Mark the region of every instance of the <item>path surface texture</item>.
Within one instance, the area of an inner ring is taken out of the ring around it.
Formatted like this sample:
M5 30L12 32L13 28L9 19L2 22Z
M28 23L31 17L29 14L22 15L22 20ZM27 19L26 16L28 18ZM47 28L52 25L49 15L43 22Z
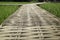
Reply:
M7 20L5 20L2 24L3 27L0 28L1 32L0 33L1 34L0 37L1 40L60 40L60 20L56 17L50 13L43 9L34 4L28 4L21 6L14 14L7 18Z

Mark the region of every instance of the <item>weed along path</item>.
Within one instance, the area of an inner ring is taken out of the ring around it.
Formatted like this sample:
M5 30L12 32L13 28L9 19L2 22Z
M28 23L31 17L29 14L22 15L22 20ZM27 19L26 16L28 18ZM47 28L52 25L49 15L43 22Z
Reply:
M56 17L48 12L46 10L42 9L36 5L34 4L24 4L26 5L22 5L14 14L7 18L7 20L6 20L0 25L4 26L0 28L2 28L1 31L3 28L4 32L2 30L0 33L1 34L0 39L3 40L60 40L60 20ZM2 36L3 38L4 39L1 38Z

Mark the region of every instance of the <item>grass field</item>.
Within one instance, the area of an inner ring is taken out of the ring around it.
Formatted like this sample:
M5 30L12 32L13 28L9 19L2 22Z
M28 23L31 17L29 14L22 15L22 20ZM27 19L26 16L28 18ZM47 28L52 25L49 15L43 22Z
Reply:
M5 4L24 4L33 3L31 2L0 2L0 5Z
M45 9L58 17L60 17L60 3L46 3L38 6L43 7L41 8Z
M0 24L10 15L15 11L16 11L17 8L18 10L18 6L0 6Z
M32 3L30 2L0 2L0 24L10 15L18 9L18 5L10 6L8 5L8 6L4 4L25 4ZM2 5L3 4L5 5Z

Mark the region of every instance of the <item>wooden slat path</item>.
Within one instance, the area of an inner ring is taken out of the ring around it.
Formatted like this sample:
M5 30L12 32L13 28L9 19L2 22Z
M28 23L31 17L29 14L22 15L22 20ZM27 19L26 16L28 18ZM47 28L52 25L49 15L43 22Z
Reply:
M60 26L36 26L26 27L14 26L5 26L2 28L0 28L0 32L1 30L0 35L0 40L60 40Z
M21 6L16 12L9 17L1 24L3 26L1 27L0 28L0 40L60 40L60 20L56 17L50 13L43 9L39 7L35 4L28 4Z
M50 13L40 8L34 4L28 4L24 5L20 8L12 15L9 17L8 18L8 19L3 22L2 25L5 26L43 26L54 25L58 25L56 26L60 25L60 20L56 17Z

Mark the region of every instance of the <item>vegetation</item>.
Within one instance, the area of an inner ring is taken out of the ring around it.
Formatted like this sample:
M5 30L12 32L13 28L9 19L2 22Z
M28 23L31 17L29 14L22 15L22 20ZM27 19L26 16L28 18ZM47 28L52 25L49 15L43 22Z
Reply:
M32 2L30 1L35 2L39 2L37 1L42 2L44 1L49 2L47 1L55 2L59 2L60 0L0 0L2 2Z
M32 2L38 2L38 0L32 0Z
M15 10L19 7L17 6L0 6L0 24L10 15L15 11L17 11Z
M17 5L13 6L9 5L11 6L5 5L1 5L4 4L27 4L29 2L0 2L0 24L10 15L17 10L19 6Z
M0 5L5 4L23 4L32 3L30 2L0 2Z
M8 2L6 1L10 2L14 2L12 1L17 2L24 2L22 1L27 2L28 2L32 0L0 0L1 1L3 1Z
M60 3L44 3L46 4L38 5L41 7L45 9L58 17L60 17Z

